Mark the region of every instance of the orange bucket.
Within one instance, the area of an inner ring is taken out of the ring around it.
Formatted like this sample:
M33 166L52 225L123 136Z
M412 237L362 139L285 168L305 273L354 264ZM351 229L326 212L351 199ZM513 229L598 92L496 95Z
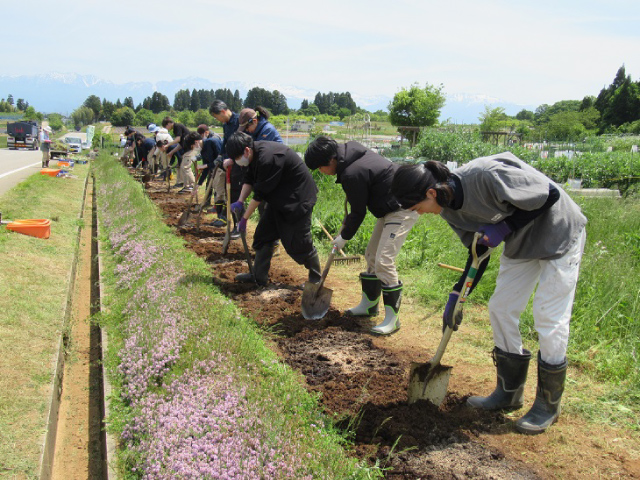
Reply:
M45 239L50 238L51 225L51 221L47 219L27 219L23 220L15 220L6 225L6 229L27 235Z
M57 166L62 167L69 167L70 165L71 164L67 161L60 161L60 159L57 163Z
M41 169L40 173L44 175L48 175L54 177L56 177L61 170L62 169L54 169L48 168L44 168L42 169Z

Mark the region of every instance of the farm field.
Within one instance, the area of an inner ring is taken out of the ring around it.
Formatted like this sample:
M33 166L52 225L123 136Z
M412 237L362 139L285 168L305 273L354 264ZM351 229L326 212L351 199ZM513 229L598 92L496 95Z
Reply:
M606 384L596 384L578 368L570 368L570 382L563 403L566 409L559 422L544 435L529 437L515 433L513 424L526 410L510 413L479 413L464 406L468 395L491 392L495 381L495 371L490 359L491 339L486 308L473 304L465 316L465 323L450 343L444 362L455 367L449 393L440 411L424 401L408 406L406 398L409 365L413 361L426 361L432 356L439 341L440 310L426 308L417 298L408 297L403 300L401 331L388 338L373 337L367 332L373 320L358 320L343 316L342 311L358 302L360 293L357 277L361 265L334 266L326 284L334 290L332 306L325 318L318 322L304 320L300 313L301 286L307 273L283 253L273 259L269 286L262 288L234 283L234 276L247 269L240 240L233 242L227 255L221 256L224 231L204 225L198 233L192 225L177 229L177 221L186 204L186 196L167 192L165 185L150 182L146 192L162 212L166 222L185 241L186 247L210 264L215 284L247 315L263 327L281 358L291 367L302 374L308 391L319 394L321 408L350 434L353 445L348 452L372 465L381 464L386 478L447 478L471 476L482 478L640 478L640 444L637 432L623 427L608 426L580 415L580 402L587 396L591 402L606 388ZM527 383L525 409L535 395L535 379Z

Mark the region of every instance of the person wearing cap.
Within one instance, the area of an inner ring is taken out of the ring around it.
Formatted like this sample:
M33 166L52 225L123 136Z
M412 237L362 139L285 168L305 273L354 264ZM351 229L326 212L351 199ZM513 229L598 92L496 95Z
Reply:
M374 316L378 314L381 294L384 306L385 316L382 322L371 329L372 334L390 335L400 328L399 315L403 284L399 279L395 263L395 259L418 217L416 213L403 209L391 193L391 183L398 166L375 152L354 141L340 144L330 137L320 136L311 142L305 154L305 164L312 170L318 169L323 174L336 176L336 183L341 184L351 208L350 213L345 217L340 233L333 239L333 246L341 250L349 239L353 238L365 217L368 210L377 220L365 252L367 270L359 275L362 288L361 302L345 312L351 316Z
M263 106L258 106L254 109L246 108L242 110L239 115L239 126L238 130L250 134L255 141L272 141L284 143L276 128L268 121L270 114Z
M421 214L437 214L446 220L469 250L476 237L478 255L505 242L495 289L488 306L494 341L493 358L497 373L497 387L488 397L472 396L466 401L472 407L487 410L506 410L522 408L524 402L523 393L532 354L524 348L519 328L520 317L533 293L533 317L539 345L537 358L538 380L536 397L530 411L516 422L516 429L522 433L535 434L543 432L558 419L566 375L570 317L586 235L585 228L587 220L576 203L553 181L509 152L475 159L452 171L439 162L401 166L395 174L392 185L392 192L404 207ZM443 315L443 325L455 330L462 321L462 311L453 318L454 309L472 261L471 251L465 270L449 295ZM477 284L488 260L480 266L471 288Z
M237 229L242 233L246 231L247 222L260 203L265 200L268 204L259 220L253 238L253 247L256 253L252 273L244 273L236 276L236 280L242 282L253 282L266 286L275 242L280 239L285 250L294 261L308 269L308 281L318 283L321 278L321 269L318 254L313 244L311 232L311 221L312 211L317 199L317 187L310 172L296 152L284 145L276 142L254 142L250 135L243 132L236 132L227 141L227 152L230 158L241 166L247 167L240 196L230 207L240 218ZM253 191L253 196L245 212L244 202Z
M173 131L173 138L171 142L164 147L170 162L173 163L174 154L177 158L178 164L178 174L174 188L179 188L184 186L185 179L181 175L186 171L181 168L182 162L182 156L185 151L184 146L184 140L190 131L187 127L180 123L176 123L171 117L167 116L162 121L162 127Z
M48 168L50 159L50 148L51 142L49 134L52 133L52 129L48 125L41 128L39 138L40 148L42 152L42 168Z
M226 213L226 202L225 173L221 167L222 163L221 153L222 149L222 139L216 134L211 132L209 126L202 124L198 126L197 131L203 138L201 155L207 170L200 176L199 185L203 184L206 176L207 185L208 189L210 182L213 182L212 188L204 202L203 208L211 205L212 194L214 194L214 202L218 219L211 223L213 227L225 227L227 222ZM214 179L211 176L217 164L219 168L216 171Z
M223 169L231 168L230 177L230 198L226 201L233 202L237 200L241 192L244 173L236 163L229 159L226 146L229 139L238 129L239 125L239 118L238 114L230 110L224 101L215 98L209 109L210 114L223 125L223 132L222 149L221 153L223 161ZM232 214L234 218L234 226L231 234L231 238L236 239L240 236L237 229L237 223L238 219Z

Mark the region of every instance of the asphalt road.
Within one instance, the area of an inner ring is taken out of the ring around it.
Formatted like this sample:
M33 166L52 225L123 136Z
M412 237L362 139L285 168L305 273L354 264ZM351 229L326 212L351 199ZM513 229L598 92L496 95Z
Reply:
M0 196L13 187L31 175L38 172L41 168L42 151L38 150L28 150L24 149L12 150L5 149L0 149Z

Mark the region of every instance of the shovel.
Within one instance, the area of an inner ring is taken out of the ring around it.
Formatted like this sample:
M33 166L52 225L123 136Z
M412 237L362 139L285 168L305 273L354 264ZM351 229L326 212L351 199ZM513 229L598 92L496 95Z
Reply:
M438 407L446 396L451 372L453 367L440 365L440 362L453 332L450 327L445 326L442 338L434 357L426 363L411 362L408 392L408 400L410 404L420 400L427 400ZM469 294L479 266L490 254L493 248L488 248L486 252L479 257L477 256L476 247L478 239L482 237L482 233L475 233L472 245L472 262L461 292L456 303L452 317L455 318Z
M244 232L241 232L241 237L247 262L248 264L249 272L252 277L255 281L255 277L252 263L251 256L247 243L246 236L246 231L242 231Z
M231 202L231 187L230 182L231 166L227 168L226 175L226 180L227 220L226 230L222 248L223 248L223 255L227 253L230 241L231 227L231 223L232 219L230 206Z
M209 182L204 195L202 203L199 204L197 217L196 220L196 228L199 232L201 222L202 212L204 208L204 205L206 202L212 189L214 181L214 178L217 173L218 169L218 165L216 165L209 179Z
M305 282L301 302L301 308L303 317L308 320L318 320L323 318L329 309L333 291L323 286L336 252L335 246L329 256L325 267L322 273L321 279L319 283Z

